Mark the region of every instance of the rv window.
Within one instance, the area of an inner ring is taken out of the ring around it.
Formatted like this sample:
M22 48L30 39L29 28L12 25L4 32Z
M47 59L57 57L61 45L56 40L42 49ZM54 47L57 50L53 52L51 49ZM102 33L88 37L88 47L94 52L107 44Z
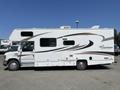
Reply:
M22 45L22 51L26 52L27 51L33 51L34 47L34 41L26 41L28 42L23 42Z
M28 32L23 31L22 33L21 31L21 36L25 37L28 36L33 36L33 32L28 31L30 32L26 31Z
M75 41L71 40L66 40L68 41L64 41L63 44L66 45L74 45L75 43Z
M41 38L40 41L40 46L43 47L55 47L56 45L56 38Z

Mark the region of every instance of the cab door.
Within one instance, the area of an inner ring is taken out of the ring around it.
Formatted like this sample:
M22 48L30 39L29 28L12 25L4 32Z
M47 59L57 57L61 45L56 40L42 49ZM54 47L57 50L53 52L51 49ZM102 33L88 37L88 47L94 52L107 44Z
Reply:
M22 46L22 51L20 56L21 62L22 65L25 66L34 66L34 51L33 53L34 47L34 41L26 41L28 42L24 42Z

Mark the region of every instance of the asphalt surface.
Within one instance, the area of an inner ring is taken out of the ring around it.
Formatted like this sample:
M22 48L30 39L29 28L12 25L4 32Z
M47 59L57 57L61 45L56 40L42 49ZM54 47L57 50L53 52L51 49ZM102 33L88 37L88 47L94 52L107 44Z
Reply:
M44 68L22 68L21 70L17 71L11 71L5 70L3 66L2 67L3 56L0 56L0 90L120 90L120 62L119 60L120 56L116 57L118 63L107 66L94 66L88 67L88 69L84 71L79 71L74 67L62 67Z

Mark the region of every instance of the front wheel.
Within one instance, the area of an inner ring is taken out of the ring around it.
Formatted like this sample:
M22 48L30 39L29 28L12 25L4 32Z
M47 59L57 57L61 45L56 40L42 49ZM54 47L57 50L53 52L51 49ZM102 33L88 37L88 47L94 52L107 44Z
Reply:
M18 70L20 66L18 61L14 60L11 60L8 64L8 68L10 71L14 71Z
M77 65L76 66L78 70L85 70L87 67L87 62L85 61L77 61Z

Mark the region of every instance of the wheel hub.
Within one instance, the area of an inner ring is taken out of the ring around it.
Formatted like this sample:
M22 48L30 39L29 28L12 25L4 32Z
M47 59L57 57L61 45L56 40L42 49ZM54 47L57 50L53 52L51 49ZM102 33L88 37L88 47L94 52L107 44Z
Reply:
M17 64L15 63L11 63L10 66L11 69L15 69L17 66Z

